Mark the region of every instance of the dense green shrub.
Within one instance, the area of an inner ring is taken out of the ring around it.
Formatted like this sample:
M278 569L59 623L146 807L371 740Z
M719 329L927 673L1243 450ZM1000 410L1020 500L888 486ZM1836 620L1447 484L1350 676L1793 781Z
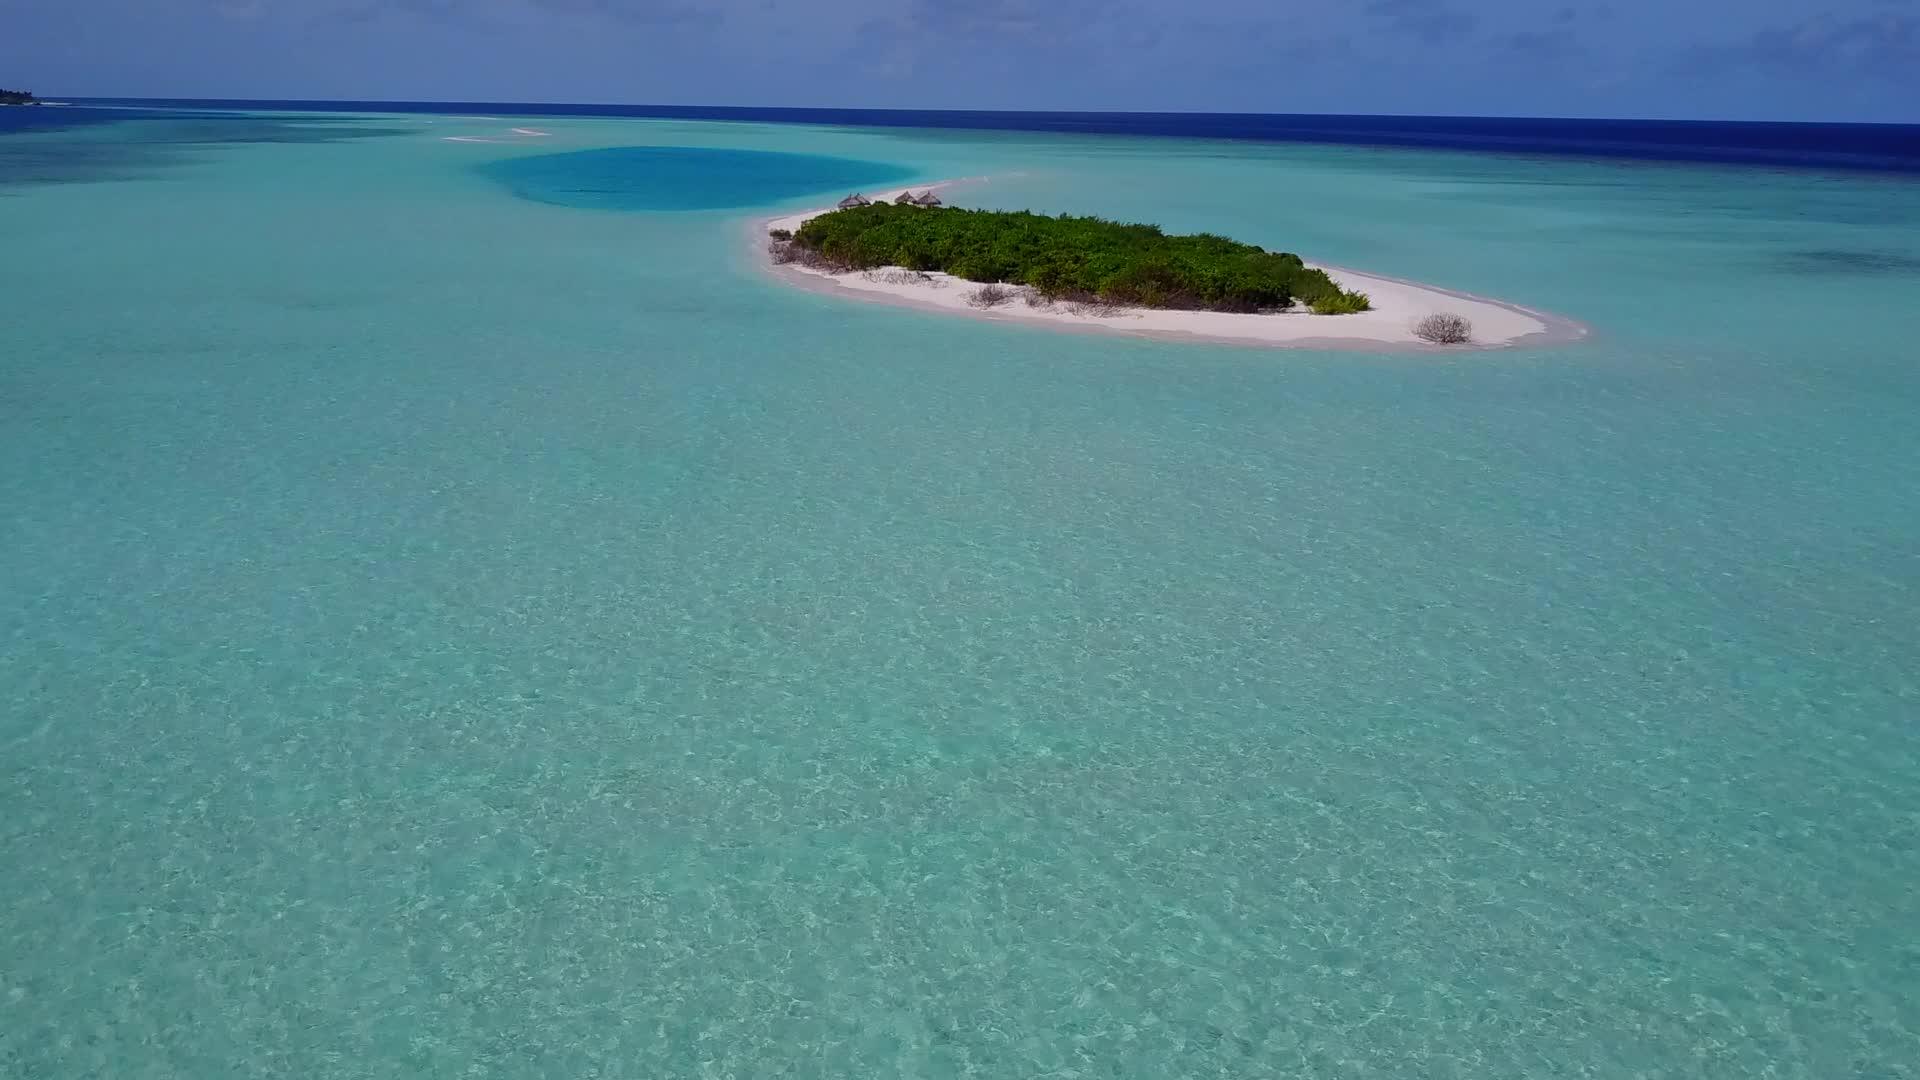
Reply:
M1368 310L1365 295L1343 292L1323 271L1307 268L1297 255L1272 252L1214 235L1166 236L1157 226L1119 223L1093 217L899 206L881 203L822 214L803 224L792 241L828 263L859 269L896 265L923 271L942 271L971 282L1025 284L1049 299L1152 307L1254 312L1281 309L1299 300L1326 314Z
M1357 292L1340 292L1317 298L1311 302L1311 308L1317 314L1346 314L1363 312L1370 309L1370 301L1366 294Z

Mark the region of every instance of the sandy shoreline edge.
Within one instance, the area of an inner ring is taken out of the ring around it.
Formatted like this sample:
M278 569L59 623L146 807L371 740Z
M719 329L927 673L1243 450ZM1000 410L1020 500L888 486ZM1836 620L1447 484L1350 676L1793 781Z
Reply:
M1288 348L1390 348L1434 352L1566 344L1587 339L1591 329L1573 320L1467 293L1311 262L1328 273L1343 289L1367 292L1375 310L1354 315L1260 314L1125 308L1099 314L1077 313L1064 306L1032 308L1020 301L990 309L973 308L965 298L979 285L939 273L911 276L882 270L836 274L797 265L775 265L766 250L769 229L797 230L806 220L835 208L827 206L755 220L751 237L757 265L782 281L819 293L994 321L1065 330L1183 341ZM1416 319L1438 312L1458 313L1472 321L1475 339L1467 346L1440 347L1419 340L1411 330ZM945 192L989 182L987 178L965 178L890 189L874 197L892 200L903 190Z

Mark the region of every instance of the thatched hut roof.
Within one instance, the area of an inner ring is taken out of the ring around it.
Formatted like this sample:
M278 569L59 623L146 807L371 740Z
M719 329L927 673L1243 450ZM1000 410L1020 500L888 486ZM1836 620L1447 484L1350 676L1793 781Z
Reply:
M910 191L902 191L893 201L898 205L917 205L917 197Z
M838 209L850 209L870 205L870 200L860 193L852 193L838 203Z
M938 207L942 205L942 201L932 190L928 190L915 200L916 204L925 207Z

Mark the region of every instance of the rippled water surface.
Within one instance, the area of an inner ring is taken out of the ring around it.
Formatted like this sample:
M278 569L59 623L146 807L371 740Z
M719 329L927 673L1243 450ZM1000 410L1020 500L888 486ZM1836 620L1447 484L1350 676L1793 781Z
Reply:
M0 162L35 161L0 198L0 1055L1 1077L800 1076L1906 1077L1920 1058L1920 483L1920 188L1910 178L1335 147L606 119L206 115L0 135ZM595 167L675 148L800 154L874 164L908 180L985 176L953 200L1159 221L1565 313L1597 328L1585 347L1435 357L1247 350L1039 332L792 292L753 268L751 220L871 179L685 171L733 210L586 209L519 197L489 174L545 156L628 147Z

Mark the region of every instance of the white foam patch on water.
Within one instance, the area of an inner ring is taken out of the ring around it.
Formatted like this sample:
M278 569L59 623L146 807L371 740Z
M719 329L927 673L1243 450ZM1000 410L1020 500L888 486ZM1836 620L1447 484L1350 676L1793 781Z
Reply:
M501 138L478 136L455 136L443 137L444 141L471 143L510 143L531 138L545 138L552 137L552 132L537 129L523 128L512 128L507 132L513 138Z

